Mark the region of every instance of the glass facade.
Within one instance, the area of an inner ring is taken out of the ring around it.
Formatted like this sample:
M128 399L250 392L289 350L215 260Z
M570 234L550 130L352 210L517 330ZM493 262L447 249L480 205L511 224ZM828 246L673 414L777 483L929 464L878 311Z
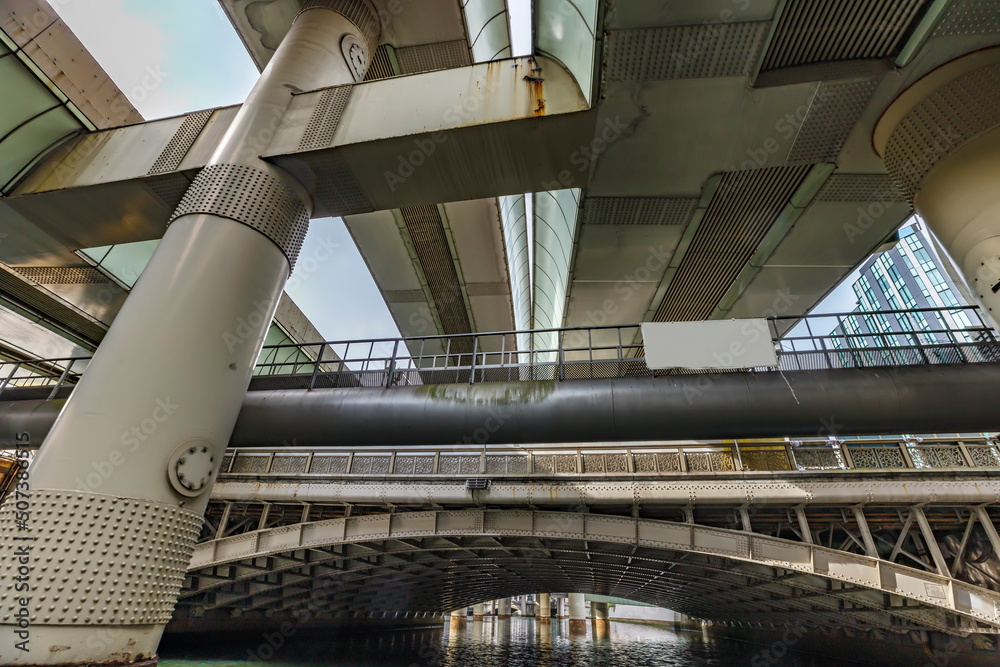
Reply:
M855 313L843 319L831 334L835 349L942 344L971 341L970 335L960 330L979 326L978 319L967 310L970 306L950 277L941 259L934 250L934 242L921 221L915 221L900 231L900 242L893 248L869 259L862 267L861 274L852 287L857 300ZM945 309L937 312L921 312L921 309Z

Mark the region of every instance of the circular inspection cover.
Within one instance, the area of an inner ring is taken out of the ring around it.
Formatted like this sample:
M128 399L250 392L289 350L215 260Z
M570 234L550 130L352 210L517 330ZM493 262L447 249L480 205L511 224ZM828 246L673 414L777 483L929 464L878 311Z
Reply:
M208 442L202 441L192 441L179 446L172 455L168 467L168 476L173 487L181 494L192 497L199 495L209 487L214 470L214 457Z

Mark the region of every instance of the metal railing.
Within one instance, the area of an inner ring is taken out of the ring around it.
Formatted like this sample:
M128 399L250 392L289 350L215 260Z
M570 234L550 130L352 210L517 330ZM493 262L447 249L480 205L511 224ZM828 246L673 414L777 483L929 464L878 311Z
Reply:
M284 344L263 347L249 389L303 389L345 387L389 387L437 384L614 378L711 372L685 369L651 370L646 366L640 324L518 331ZM842 325L849 316L864 317L865 312L767 318L765 326L746 330L749 336L770 336L777 353L778 366L743 369L758 372L986 362L1000 361L1000 342L974 306L961 308L882 311L876 315L904 315L936 313L935 322L944 323L943 327L878 333L848 333ZM50 399L65 385L75 384L89 357L21 362L0 362L0 397L10 387L50 388ZM944 315L962 312L973 325L961 327L951 327ZM814 333L817 324L825 322L829 333Z
M646 366L640 324L551 329L389 339L374 339L266 348L250 388L388 387L436 384L613 378L696 373L706 370L651 370ZM972 325L952 328L945 317L936 318L943 326L875 335L843 333L835 328L853 313L767 318L766 330L748 330L748 336L769 335L776 348L778 366L745 369L757 372L964 363L1000 361L1000 344L994 331L981 318L977 307L960 308L882 311L882 315L965 312ZM814 320L832 323L830 334L815 334L811 328ZM303 356L324 361L294 364L275 360ZM306 352L295 356L287 347ZM527 341L529 349L518 349ZM332 355L337 362L325 361Z
M825 369L1000 361L1000 342L995 331L984 321L977 306L962 307L875 311L774 318L775 324L780 328L783 323L795 324L777 341L780 370L818 370ZM846 324L848 318L863 319L879 319L889 326L887 330L876 332L850 332ZM949 322L960 318L969 321L969 326L952 326ZM822 321L829 334L815 334L814 329ZM924 327L917 325L921 320L925 323ZM887 316L893 316L892 323Z
M84 369L91 358L90 356L49 359L42 360L0 361L0 398L9 389L15 388L26 389L36 389L42 395L49 399L55 398L64 385L73 385L78 382Z
M726 442L601 444L585 446L573 445L502 446L474 447L458 445L426 448L233 448L226 451L219 478L246 477L396 477L464 478L474 477L649 476L742 472L940 470L1000 469L1000 444L984 436L858 438L834 440Z

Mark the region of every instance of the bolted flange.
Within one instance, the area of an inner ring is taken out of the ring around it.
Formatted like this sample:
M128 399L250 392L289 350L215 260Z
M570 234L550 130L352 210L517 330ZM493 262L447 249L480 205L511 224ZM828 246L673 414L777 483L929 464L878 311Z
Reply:
M168 465L168 476L172 486L177 492L190 497L194 497L199 495L209 488L215 468L214 457L208 442L199 440L193 440L178 446L171 455Z

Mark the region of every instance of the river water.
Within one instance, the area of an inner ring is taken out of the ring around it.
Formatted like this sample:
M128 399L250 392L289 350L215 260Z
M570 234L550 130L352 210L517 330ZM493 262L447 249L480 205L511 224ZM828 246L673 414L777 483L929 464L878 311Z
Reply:
M628 623L612 622L608 631L596 635L589 623L586 636L570 635L567 621L553 621L546 632L533 619L516 617L502 621L489 617L481 623L468 622L459 632L452 632L446 624L420 629L365 631L340 631L294 635L286 639L276 634L251 634L238 638L228 637L225 641L166 637L160 651L160 667L223 667L267 663L276 667L531 667L593 666L612 667L672 666L769 667L779 665L802 667L831 667L856 664L822 656L798 653L783 644L755 644L710 638L699 632L678 631Z

